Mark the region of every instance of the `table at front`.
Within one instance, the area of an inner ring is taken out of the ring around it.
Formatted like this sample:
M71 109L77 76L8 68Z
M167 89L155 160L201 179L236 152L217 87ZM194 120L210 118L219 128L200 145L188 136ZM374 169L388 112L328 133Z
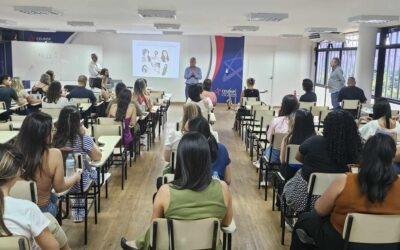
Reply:
M24 122L20 121L11 121L13 128L13 130L20 130L22 126L22 123ZM58 120L58 118L53 118L52 120L54 125Z
M7 143L13 139L17 136L19 132L17 131L0 131L0 143L3 144Z

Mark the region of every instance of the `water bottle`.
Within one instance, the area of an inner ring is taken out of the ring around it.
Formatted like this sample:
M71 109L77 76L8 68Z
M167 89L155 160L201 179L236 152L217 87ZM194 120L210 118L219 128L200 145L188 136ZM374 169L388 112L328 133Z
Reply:
M66 177L68 177L72 176L75 172L75 160L71 153L69 153L66 160Z
M217 171L214 171L212 177L213 179L220 180L219 175Z

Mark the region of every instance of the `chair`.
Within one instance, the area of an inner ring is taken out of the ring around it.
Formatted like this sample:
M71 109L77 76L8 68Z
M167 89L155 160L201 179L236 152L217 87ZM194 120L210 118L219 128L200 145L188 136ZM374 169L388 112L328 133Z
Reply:
M396 117L399 116L399 112L400 112L399 110L391 110L391 113L392 117Z
M327 110L330 108L326 106L312 106L311 108L311 112L314 117L319 117L321 112L321 111L326 110Z
M259 110L261 111L256 111L254 116L254 120L251 122L246 131L246 136L245 140L246 144L246 152L248 147L250 151L251 162L252 160L253 162L253 151L255 143L255 141L260 142L258 141L263 140L262 135L265 135L268 128L274 117L274 113L276 113L272 110Z
M11 121L14 121L23 122L26 117L25 115L11 115L10 117Z
M241 97L240 104L242 107L246 101L255 101L253 102L258 101L260 100L256 97Z
M55 108L56 109L42 108L41 109L40 111L49 115L53 118L51 119L58 119L59 115L60 115L61 109Z
M400 215L383 215L371 214L351 213L347 215L342 236L345 242L344 246L344 250L352 249L352 245L357 245L358 249L368 248L368 246L374 246L380 249L394 250L400 248Z
M318 128L322 128L323 126L324 121L326 117L332 110L321 110L319 115L318 124L316 127Z
M37 203L38 201L37 187L35 182L33 181L18 180L11 190L10 192L10 196L15 198L32 201L33 203Z
M12 131L13 129L13 127L12 122L6 122L4 123L0 123L0 131Z
M314 107L316 104L316 102L299 102L299 109L305 109L310 111L312 107Z
M90 99L88 98L72 98L71 101L72 102L77 105L81 104L82 103L91 103Z
M358 100L343 100L342 103L342 109L352 111L354 111L355 118L358 118L359 111L360 105L360 101Z
M96 119L96 123L100 125L120 125L121 123L122 122L116 121L115 122L115 118L103 117L99 117Z
M30 249L29 240L24 236L12 235L14 236L4 236L0 237L0 249L9 250L28 250Z

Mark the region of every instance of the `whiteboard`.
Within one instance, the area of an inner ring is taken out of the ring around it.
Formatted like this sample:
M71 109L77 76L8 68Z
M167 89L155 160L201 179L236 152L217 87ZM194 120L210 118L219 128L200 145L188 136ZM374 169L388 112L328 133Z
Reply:
M13 76L17 76L24 80L39 80L41 75L48 70L53 70L55 73L55 78L60 81L76 81L79 75L89 75L88 66L91 60L90 54L96 53L100 61L103 57L103 47L90 45L66 44L47 43L37 42L30 42L12 41L12 56Z

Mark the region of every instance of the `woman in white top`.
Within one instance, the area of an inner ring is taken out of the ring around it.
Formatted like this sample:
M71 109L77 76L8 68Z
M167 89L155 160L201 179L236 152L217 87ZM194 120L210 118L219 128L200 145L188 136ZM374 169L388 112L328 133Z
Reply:
M17 199L10 197L10 191L18 179L22 171L22 155L16 151L11 145L1 144L0 147L0 216L0 230L4 236L12 236L10 235L24 236L30 241L30 249L37 249L50 250L60 249L60 245L49 230L50 222L37 206L37 205L29 201ZM61 249L69 249L68 243Z
M376 99L375 103L373 107L373 120L369 117L360 117L360 123L368 122L359 129L360 135L365 141L369 139L369 137L375 135L377 131L385 132L392 135L397 142L397 136L400 132L400 124L391 118L391 108L389 102L383 98L379 98L381 99Z
M211 100L207 97L203 97L201 96L202 90L202 86L198 84L196 84L190 86L188 92L189 97L191 102L195 103L200 107L202 114L204 118L208 119L208 115L210 114L213 109L213 105Z
M61 83L57 81L53 81L50 85L48 89L47 94L42 100L42 108L55 109L61 109L66 106L73 105L65 96L63 96L62 90Z

